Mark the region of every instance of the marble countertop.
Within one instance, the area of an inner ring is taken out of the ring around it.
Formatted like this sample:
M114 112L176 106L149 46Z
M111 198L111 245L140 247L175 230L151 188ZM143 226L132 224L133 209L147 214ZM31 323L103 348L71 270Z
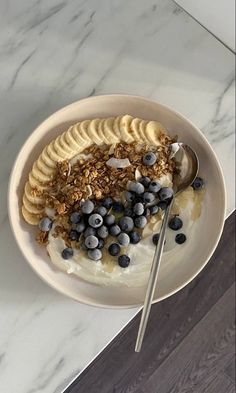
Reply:
M7 186L11 169L16 155L22 144L35 127L52 112L67 104L86 96L108 93L128 93L146 96L171 106L184 114L200 127L217 153L224 172L228 194L228 213L234 210L234 55L171 1L152 0L99 1L33 0L13 1L3 0L0 4L0 63L1 67L0 102L1 131L0 136L0 187L1 191L0 230L0 389L1 393L29 393L42 392L47 393L60 392L86 366L135 314L138 310L104 310L81 305L60 295L46 285L34 274L21 255L11 233L7 216Z

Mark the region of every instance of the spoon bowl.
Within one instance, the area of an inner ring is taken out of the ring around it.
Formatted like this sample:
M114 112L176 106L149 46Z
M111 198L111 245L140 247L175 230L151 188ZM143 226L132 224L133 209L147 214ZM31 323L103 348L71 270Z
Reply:
M173 145L178 145L175 153L171 153L174 158L177 171L174 173L173 180L173 185L174 195L178 194L184 190L190 185L192 184L196 177L199 169L199 161L197 155L191 147L187 145L182 143L175 144Z

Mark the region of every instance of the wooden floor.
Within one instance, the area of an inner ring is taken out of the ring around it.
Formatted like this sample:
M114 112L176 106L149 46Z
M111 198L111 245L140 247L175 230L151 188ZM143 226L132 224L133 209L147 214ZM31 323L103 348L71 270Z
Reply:
M135 342L140 316L135 317L130 323L78 378L66 391L66 393L235 393L235 253L234 232L235 212L227 220L222 238L214 255L206 267L195 280L175 295L153 306L146 334L142 352L138 354L134 352Z

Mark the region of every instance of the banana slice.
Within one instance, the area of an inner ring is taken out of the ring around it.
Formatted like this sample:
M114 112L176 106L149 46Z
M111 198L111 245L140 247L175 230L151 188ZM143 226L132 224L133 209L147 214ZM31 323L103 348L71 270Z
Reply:
M39 168L37 164L37 161L35 161L33 165L32 171L31 171L34 178L36 179L41 183L46 183L53 179L54 172L52 171L50 175L45 175Z
M119 142L119 138L117 136L114 132L113 128L114 122L115 119L111 117L104 120L103 125L103 132L104 136L109 142L109 144L114 144Z
M43 150L41 154L41 157L43 161L47 166L51 168L55 168L56 164L54 160L52 160L52 159L48 154L47 152L48 144Z
M46 174L40 169L38 164L38 160L34 162L33 166L31 171L35 179L36 179L41 183L47 183L52 180L52 179L54 175L54 171L52 168L50 173Z
M141 138L139 130L139 125L141 121L141 119L137 118L133 118L130 125L130 131L134 139L134 140L138 141L142 140L142 136Z
M23 200L23 204L25 208L29 213L39 215L37 214L42 214L44 212L44 208L42 206L38 205L35 204L30 202L27 198L25 194L24 193Z
M155 121L149 121L147 125L146 124L145 134L149 142L150 142L156 145L160 145L161 144L159 139L161 134L163 133L166 134L166 131L164 127L159 122Z
M114 121L113 126L113 130L115 134L118 138L120 141L121 139L120 125L120 121L122 117L123 116L119 116L115 118Z
M54 146L54 141L52 141L47 147L47 152L49 156L55 163L58 162L65 160L65 158L64 158L59 155L58 154L55 150L53 144Z
M102 138L98 135L98 126L100 122L100 119L92 119L88 125L87 131L89 136L91 140L92 141L96 143L98 145L100 145L104 143Z
M63 160L67 159L71 157L71 153L69 153L64 149L61 147L60 142L60 137L59 137L54 141L53 146L54 150L59 156L63 158Z
M39 222L42 217L41 215L37 215L29 213L24 206L23 204L22 206L22 214L26 222L32 225L38 225Z
M65 139L65 133L66 135L65 131L59 138L59 142L60 144L63 149L64 150L72 156L77 153L77 149L78 148L74 149L70 146L68 144Z
M78 150L81 146L77 143L73 136L72 130L73 132L73 127L74 126L70 127L68 131L65 134L65 139L68 144L76 151L78 151Z
M77 123L71 130L71 134L77 143L80 147L84 147L84 148L88 146L90 142L90 138L88 136L84 136L84 130L81 128L84 127L80 125L83 125L81 124L86 122L84 122L80 123ZM87 127L86 129L86 134L87 132Z
M125 115L124 117L123 115L120 121L120 130L122 141L123 139L126 143L130 143L134 141L134 137L133 139L132 134L130 131L130 126L132 119L133 118L129 115Z
M33 190L29 182L26 182L26 183L25 187L24 192L27 198L32 204L36 204L41 205L44 203L44 198L37 196L33 194Z
M56 169L48 166L47 165L44 161L42 157L42 153L37 160L37 165L40 171L44 174L48 176L51 176L53 172L54 173L55 170Z
M146 134L146 129L148 122L149 121L141 120L139 124L139 130L140 136L143 140L144 142L149 143L149 141Z
M29 183L32 188L35 188L41 191L46 190L48 189L48 185L43 183L41 183L33 176L32 171L31 171L29 175Z
M109 145L110 143L109 139L108 139L104 133L104 125L105 119L101 119L98 125L98 129L97 131L98 135L102 140L103 138L104 143Z
M73 135L76 141L77 141L76 136L77 134L78 135L80 139L80 142L78 139L78 144L79 142L80 146L83 140L84 145L87 146L91 144L91 140L89 136L87 131L90 121L91 120L86 120L79 123L79 125L76 134L73 132Z

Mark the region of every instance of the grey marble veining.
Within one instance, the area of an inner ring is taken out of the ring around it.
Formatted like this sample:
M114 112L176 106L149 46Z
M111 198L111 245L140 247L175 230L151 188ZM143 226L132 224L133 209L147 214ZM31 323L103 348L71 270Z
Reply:
M3 0L0 4L0 157L1 166L0 175L1 204L0 215L0 309L0 392L7 393L60 392L73 377L84 368L133 316L137 310L102 310L78 304L54 292L33 273L23 259L13 239L7 217L7 186L12 165L21 145L34 128L51 113L65 105L86 96L108 93L126 93L142 95L155 99L180 111L200 127L217 153L223 168L228 194L228 214L234 207L234 60L234 55L174 4L170 1L113 0L61 1L32 0L12 1Z

